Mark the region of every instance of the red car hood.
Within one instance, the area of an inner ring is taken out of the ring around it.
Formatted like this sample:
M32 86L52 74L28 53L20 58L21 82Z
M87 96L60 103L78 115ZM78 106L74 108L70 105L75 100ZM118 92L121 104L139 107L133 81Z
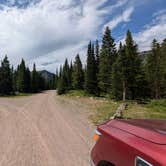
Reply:
M107 123L108 126L117 128L121 130L125 131L134 135L141 138L154 143L162 145L166 145L166 120L149 120L137 119L133 119L131 120L112 120Z

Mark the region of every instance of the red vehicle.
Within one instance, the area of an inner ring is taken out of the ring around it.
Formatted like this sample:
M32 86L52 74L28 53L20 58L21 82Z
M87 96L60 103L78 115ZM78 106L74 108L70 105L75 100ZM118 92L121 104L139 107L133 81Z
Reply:
M94 139L96 143L92 150L91 155L91 165L94 166L166 166L166 120L112 120L108 122L99 126L98 127L94 135Z

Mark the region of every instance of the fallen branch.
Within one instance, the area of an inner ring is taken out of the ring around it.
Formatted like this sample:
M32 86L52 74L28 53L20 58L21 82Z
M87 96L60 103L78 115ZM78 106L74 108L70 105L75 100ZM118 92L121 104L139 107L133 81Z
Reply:
M110 119L123 119L123 113L126 109L127 108L127 104L126 103L122 103L124 104L121 104L118 108L115 113Z

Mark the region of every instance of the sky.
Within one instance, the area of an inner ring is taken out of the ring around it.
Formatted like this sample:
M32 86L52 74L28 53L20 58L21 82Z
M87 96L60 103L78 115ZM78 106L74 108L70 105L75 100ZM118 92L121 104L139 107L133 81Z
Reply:
M112 35L118 45L119 41L124 41L127 29L130 29L135 40L139 47L139 51L149 50L153 39L156 38L160 43L166 36L166 0L89 0L0 0L0 60L7 54L12 65L16 67L23 57L30 68L32 68L33 63L36 63L37 69L41 71L45 69L54 73L60 65L64 63L65 57L72 61L78 52L85 63L86 55L86 49L89 41L102 40L102 35L106 26L110 27Z

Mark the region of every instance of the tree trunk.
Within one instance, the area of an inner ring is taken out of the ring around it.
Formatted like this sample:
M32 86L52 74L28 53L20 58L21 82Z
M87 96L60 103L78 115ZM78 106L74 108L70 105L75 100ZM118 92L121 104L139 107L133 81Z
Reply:
M160 88L157 81L155 83L155 99L159 99L160 97L160 89L159 91Z
M127 100L126 99L126 85L124 80L123 82L123 101Z

